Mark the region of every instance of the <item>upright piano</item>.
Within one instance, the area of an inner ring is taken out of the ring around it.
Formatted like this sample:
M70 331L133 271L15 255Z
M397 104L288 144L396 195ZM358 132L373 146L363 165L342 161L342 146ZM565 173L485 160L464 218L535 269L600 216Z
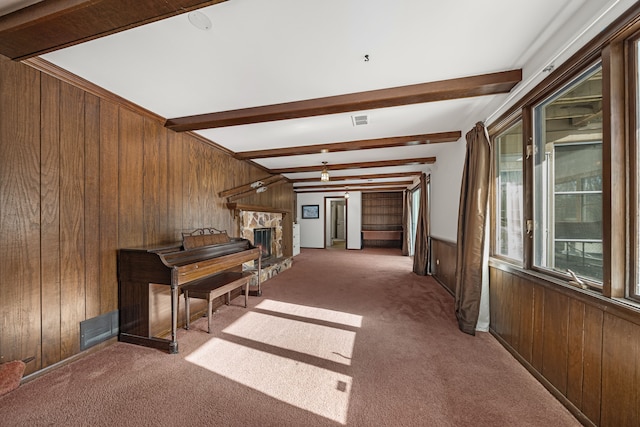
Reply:
M216 233L215 244L209 244L199 236L189 240L186 236L182 243L170 245L150 247L126 248L118 250L119 302L119 341L151 347L178 354L177 332L178 322L178 304L181 287L191 282L228 271L241 271L245 262L257 261L258 295L260 290L261 249L252 245L248 239L223 237ZM170 338L165 338L158 332L166 328L170 321ZM166 313L163 319L162 311Z

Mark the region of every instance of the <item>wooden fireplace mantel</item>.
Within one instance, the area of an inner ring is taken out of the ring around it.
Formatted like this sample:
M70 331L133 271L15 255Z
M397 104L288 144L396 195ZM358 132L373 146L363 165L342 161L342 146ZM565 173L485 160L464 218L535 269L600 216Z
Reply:
M261 212L276 213L280 213L284 215L291 213L291 210L264 206L253 205L243 204L230 202L226 204L228 209L238 212L243 211Z

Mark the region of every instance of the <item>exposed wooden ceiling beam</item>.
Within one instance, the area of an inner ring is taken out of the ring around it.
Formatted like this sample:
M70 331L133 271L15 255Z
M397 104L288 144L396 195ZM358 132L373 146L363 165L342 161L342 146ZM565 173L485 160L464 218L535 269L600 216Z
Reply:
M241 160L290 156L335 152L349 151L365 149L397 147L425 144L452 142L458 141L461 137L461 131L450 131L437 133L391 137L351 141L346 142L290 147L275 149L260 150L239 152L235 154L236 158Z
M424 158L418 158L394 160L382 161L367 162L327 165L329 172L333 170L339 170L363 168L383 167L409 165L422 164L430 164L435 163L437 157L428 157ZM269 171L274 174L295 173L321 171L324 167L322 164L317 166L295 167L290 168L274 169Z
M248 108L168 119L164 126L175 131L186 131L248 124L298 118L390 107L404 105L486 95L509 92L522 78L522 69L507 71L405 86L342 95Z
M411 177L409 176L419 177L422 172L400 172L398 173L370 174L366 175L333 176L331 177L331 181L356 180L375 179L394 178ZM293 179L289 181L293 183L314 182L318 181L318 177L309 178Z
M294 190L301 190L325 188L348 188L365 187L398 186L407 186L413 184L413 181L404 181L382 182L371 182L356 184L348 185L350 184L327 184L323 183L318 180L318 185L306 186L302 186L294 187Z
M365 188L353 187L349 186L349 191L373 192L383 191L387 192L390 191L402 191L407 190L407 187L389 187L369 188ZM341 189L333 190L294 190L295 193L321 193L335 191L346 191L346 187Z
M0 17L0 54L15 60L22 60L132 28L210 5L227 1L225 0L170 0L46 0Z

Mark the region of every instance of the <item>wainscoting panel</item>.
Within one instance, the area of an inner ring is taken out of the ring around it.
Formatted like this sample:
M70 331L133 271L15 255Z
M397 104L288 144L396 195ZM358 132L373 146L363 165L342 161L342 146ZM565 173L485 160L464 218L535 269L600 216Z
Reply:
M448 241L435 238L431 238L431 272L434 278L435 278L453 294L455 293L455 273L457 254L456 244Z
M26 374L30 374L80 353L80 322L118 309L116 257L118 248L179 241L182 231L208 226L228 230L232 236L238 228L237 219L225 206L226 200L218 196L219 192L265 178L268 174L253 164L235 159L228 153L194 135L176 133L166 129L159 119L141 110L137 111L99 97L61 80L0 56L0 224L0 316L2 323L0 338L0 362L35 357L27 366ZM294 199L292 184L284 183L244 199L243 203L293 211ZM292 214L283 218L284 256L292 256Z
M585 424L616 427L640 425L638 404L640 396L640 363L635 356L640 350L640 312L592 293L554 284L493 260L490 265L491 331L507 349L511 352Z

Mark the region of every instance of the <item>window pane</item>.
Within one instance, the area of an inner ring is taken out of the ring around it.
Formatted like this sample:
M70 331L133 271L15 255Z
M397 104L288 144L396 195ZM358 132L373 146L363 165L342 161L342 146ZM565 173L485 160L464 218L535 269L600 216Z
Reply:
M523 259L523 187L522 124L519 122L495 138L497 172L496 170L496 232L495 253L500 255L519 260Z
M602 194L562 194L555 197L555 212L556 238L561 239L602 239Z
M534 265L541 267L565 272L570 269L580 276L599 282L603 280L602 265L603 246L602 241L602 86L601 68L598 64L551 98L535 108L534 113L534 251Z

